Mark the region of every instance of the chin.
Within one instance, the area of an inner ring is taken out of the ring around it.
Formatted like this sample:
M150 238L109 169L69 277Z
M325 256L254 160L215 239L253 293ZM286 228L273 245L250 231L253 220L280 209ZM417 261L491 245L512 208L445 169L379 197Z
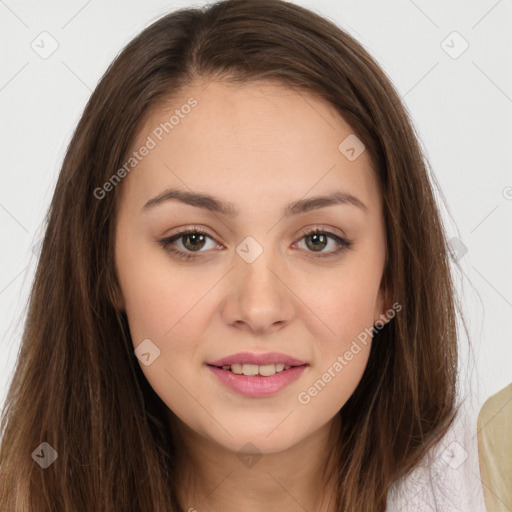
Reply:
M202 434L226 449L236 453L268 454L281 452L288 449L307 436L307 432L298 432L296 428L296 423L291 421L287 426L283 425L288 422L288 418L277 428L278 422L262 426L256 425L254 421L249 423L246 418L238 424L231 422L230 427L226 427L231 436L222 429Z

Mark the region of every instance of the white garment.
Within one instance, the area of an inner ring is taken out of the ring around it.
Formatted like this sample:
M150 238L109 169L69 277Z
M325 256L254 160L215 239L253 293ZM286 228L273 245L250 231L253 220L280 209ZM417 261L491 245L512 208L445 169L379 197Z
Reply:
M437 445L433 447L420 464L406 477L394 485L388 495L388 500L386 512L486 512L478 459L477 420L468 411L463 409L463 405L449 430Z

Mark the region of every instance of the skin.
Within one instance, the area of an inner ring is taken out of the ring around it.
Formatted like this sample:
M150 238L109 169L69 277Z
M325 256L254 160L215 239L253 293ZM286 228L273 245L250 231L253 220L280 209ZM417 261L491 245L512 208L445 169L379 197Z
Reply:
M337 147L353 131L329 103L312 95L271 82L253 82L242 86L213 81L196 83L153 112L139 129L132 150L141 147L154 129L192 96L199 102L123 181L116 227L116 265L121 291L119 308L127 312L134 349L147 338L159 348L161 354L148 366L139 363L151 386L168 407L169 428L179 440L182 479L178 492L182 509L202 511L333 510L333 483L321 478L340 420L337 414L358 385L368 361L371 341L306 405L297 400L299 392L307 391L348 348L358 335L383 317L390 306L380 285L386 258L386 234L379 188L367 150L350 162ZM240 351L285 353L309 363L299 379L270 397L250 398L226 388L208 368L205 363ZM172 200L143 211L144 204L170 187L210 194L235 204L241 213L235 219ZM293 201L336 191L351 193L367 206L365 210L349 204L337 204L282 219L281 208ZM198 226L212 234L202 244L185 236L174 242L174 247L197 255L188 262L167 252L158 241L177 233L176 228ZM311 238L301 235L308 228L322 228L349 239L354 245L335 255L339 243L330 238L316 250ZM246 262L235 250L248 235L254 238L264 251L253 263ZM236 455L249 442L257 448L245 450L261 456L251 467Z

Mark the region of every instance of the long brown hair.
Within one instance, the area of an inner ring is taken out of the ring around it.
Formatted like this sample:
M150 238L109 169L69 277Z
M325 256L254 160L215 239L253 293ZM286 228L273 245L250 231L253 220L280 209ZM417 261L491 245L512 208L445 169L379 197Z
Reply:
M109 180L123 164L138 127L150 111L200 77L243 83L261 79L275 80L296 90L321 96L336 108L371 154L383 199L388 258L381 283L403 309L375 335L369 361L359 386L340 412L343 426L333 451L338 487L337 508L357 512L384 511L389 486L408 473L449 428L456 412L457 356L456 299L453 294L448 245L429 177L429 168L401 99L373 58L348 34L329 21L304 8L281 0L226 0L205 7L175 11L156 21L127 45L107 70L90 98L69 145L46 219L46 229L31 295L18 361L2 413L0 459L0 509L17 512L137 510L159 512L179 511L175 490L177 470L175 445L164 421L166 406L147 383L133 352L126 315L114 306L118 290L113 251L116 207L122 182L100 200L92 192ZM58 459L46 469L35 463L32 454L45 441L58 452Z

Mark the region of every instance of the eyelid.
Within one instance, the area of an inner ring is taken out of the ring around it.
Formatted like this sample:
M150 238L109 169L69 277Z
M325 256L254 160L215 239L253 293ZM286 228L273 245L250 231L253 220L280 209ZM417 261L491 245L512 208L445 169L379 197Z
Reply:
M312 254L313 259L334 257L352 246L353 242L349 240L341 230L330 226L329 227L316 224L315 225L304 227L296 237L297 239L294 245L300 242L305 236L312 235L316 233L323 234L336 241L339 246L336 250L332 251L315 253L314 251L305 251ZM188 260L202 257L201 253L208 253L211 251L185 251L175 248L171 249L170 246L177 240L184 235L196 233L208 236L218 244L216 245L222 245L217 242L216 237L208 229L195 225L178 228L173 234L162 239L160 243L165 250L170 253Z
M315 231L324 231L328 234L336 235L345 240L349 241L344 232L340 229L329 226L318 224L315 224L302 228L296 236L300 238ZM165 237L166 241L179 235L188 234L191 232L196 232L207 235L214 239L215 239L217 235L213 234L209 229L198 225L192 225L190 226L180 227L171 235Z
M329 226L318 224L313 224L302 229L297 236L300 238L315 231L324 232L333 236L337 236L342 239L348 241L348 240L344 232L340 229Z

